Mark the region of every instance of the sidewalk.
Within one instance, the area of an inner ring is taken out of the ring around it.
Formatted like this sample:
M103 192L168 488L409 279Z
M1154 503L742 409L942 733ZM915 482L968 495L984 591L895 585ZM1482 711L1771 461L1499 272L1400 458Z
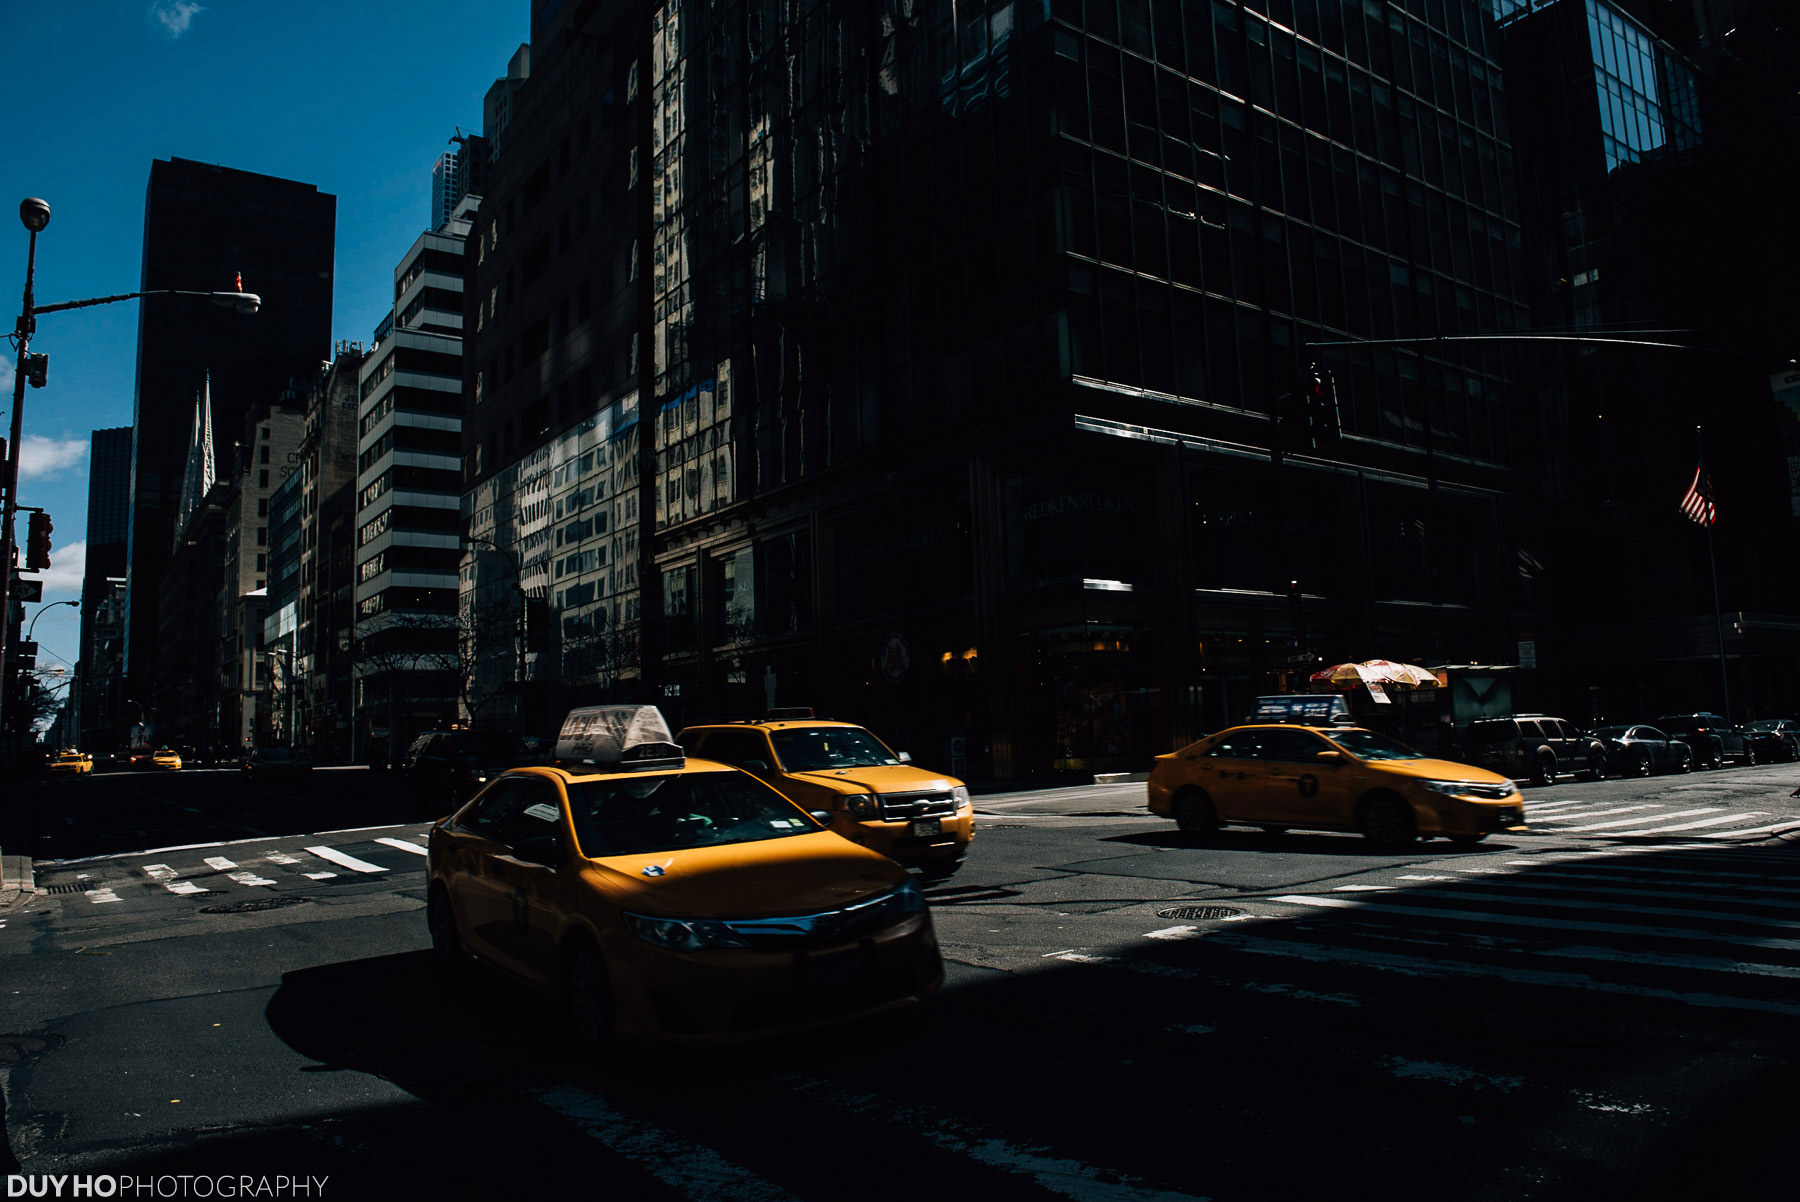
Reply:
M8 788L5 800L0 802L0 904L9 904L19 892L36 893L33 870L30 808L33 783L13 781Z

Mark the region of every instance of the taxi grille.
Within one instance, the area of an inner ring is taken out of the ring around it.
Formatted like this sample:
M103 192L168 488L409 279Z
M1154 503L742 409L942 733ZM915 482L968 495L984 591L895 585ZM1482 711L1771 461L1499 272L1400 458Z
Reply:
M908 911L899 890L840 909L805 915L769 918L721 920L723 924L745 940L751 948L761 950L781 950L830 945L887 928L903 919Z
M953 816L956 811L956 800L950 791L935 791L911 793L885 793L879 795L883 820L900 821L920 818Z

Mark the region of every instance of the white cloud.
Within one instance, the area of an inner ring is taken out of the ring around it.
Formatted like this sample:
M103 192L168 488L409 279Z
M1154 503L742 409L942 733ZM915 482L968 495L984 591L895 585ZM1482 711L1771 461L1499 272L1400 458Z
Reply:
M81 462L89 451L90 439L82 438L57 440L38 435L26 435L22 441L19 469L21 478L26 479L55 475Z
M50 554L51 568L43 573L21 573L28 578L39 579L43 582L43 597L45 601L69 600L79 598L84 575L86 540L56 546L54 539Z
M203 6L190 0L176 0L172 2L153 3L149 11L151 17L165 29L171 38L179 38L187 31L195 15L206 10Z
M14 361L6 355L0 355L0 395L10 396L14 386Z

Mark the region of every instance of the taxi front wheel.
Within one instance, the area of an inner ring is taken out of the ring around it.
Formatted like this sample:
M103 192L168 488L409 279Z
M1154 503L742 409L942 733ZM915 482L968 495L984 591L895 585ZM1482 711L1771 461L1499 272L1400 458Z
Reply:
M598 1049L610 1041L614 1032L614 1019L611 989L603 961L597 949L586 943L576 947L566 961L564 980L564 997L577 1038L588 1049Z
M1196 788L1182 791L1174 800L1174 810L1179 829L1185 834L1201 838L1209 837L1217 832L1219 825L1216 812L1209 798Z
M443 967L456 967L462 962L464 951L453 910L446 891L441 884L431 889L428 901L427 920L434 958Z
M1386 797L1372 800L1365 809L1362 826L1365 837L1379 850L1396 850L1411 845L1417 838L1416 828L1410 808L1397 798Z

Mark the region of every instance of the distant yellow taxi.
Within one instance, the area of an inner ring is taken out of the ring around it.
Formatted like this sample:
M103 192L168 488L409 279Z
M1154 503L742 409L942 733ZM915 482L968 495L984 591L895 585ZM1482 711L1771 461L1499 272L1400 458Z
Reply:
M1405 847L1420 837L1443 836L1460 845L1474 845L1495 831L1525 831L1523 800L1511 779L1473 766L1432 758L1380 733L1354 726L1243 725L1218 732L1178 751L1156 757L1148 785L1148 809L1176 820L1183 832L1206 837L1225 825L1255 825L1272 832L1294 828L1359 832L1383 850Z
M616 1033L683 1042L728 1041L852 1020L921 1002L940 986L944 970L920 886L898 864L821 827L819 821L755 777L726 765L685 757L654 707L603 705L570 713L552 765L508 770L430 830L427 920L435 952L448 963L472 956L564 998L582 1041L597 1045Z
M179 770L184 766L181 757L175 750L168 748L162 748L155 751L151 759L151 767L156 769L169 770Z
M48 769L52 775L64 775L83 776L93 772L92 756L75 749L65 749L49 762Z
M686 727L675 738L689 754L735 765L765 781L808 810L828 813L830 828L909 867L917 867L928 881L945 879L961 867L974 834L974 812L969 790L959 779L917 767L905 753L896 754L866 728L849 723L816 719L807 715Z

